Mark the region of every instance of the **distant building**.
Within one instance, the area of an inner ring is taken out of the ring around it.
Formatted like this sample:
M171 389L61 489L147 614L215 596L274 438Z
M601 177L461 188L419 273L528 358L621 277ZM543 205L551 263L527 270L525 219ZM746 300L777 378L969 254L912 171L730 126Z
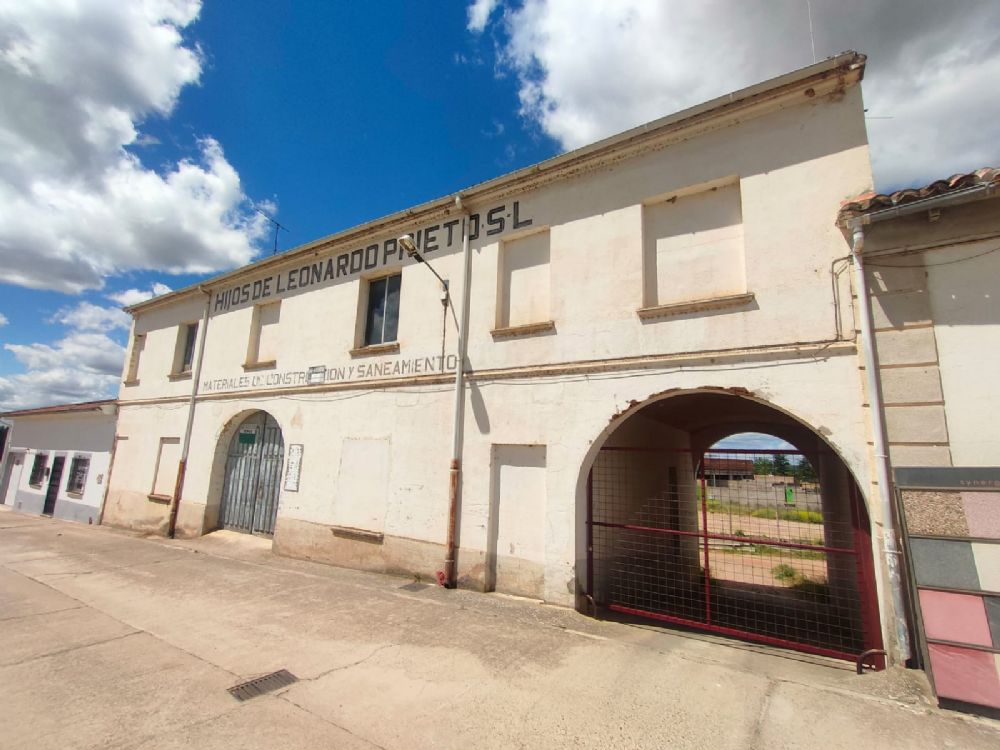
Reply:
M115 430L117 408L114 399L13 411L0 415L12 425L8 439L8 449L0 466L0 502L22 512L50 516L86 523L97 523L106 489Z

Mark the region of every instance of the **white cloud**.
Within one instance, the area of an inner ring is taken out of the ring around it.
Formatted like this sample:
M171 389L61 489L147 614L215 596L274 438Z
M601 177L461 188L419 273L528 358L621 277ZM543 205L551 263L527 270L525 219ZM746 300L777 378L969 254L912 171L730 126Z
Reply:
M621 0L581 3L574 0L527 0L519 7L510 7L500 17L507 38L500 50L501 64L518 76L521 114L569 149L813 62L806 4L801 0L776 0L767 4L720 0L693 3L679 0ZM876 184L883 189L922 183L957 172L1000 163L1000 98L988 95L1000 78L1000 3L958 0L954 3L892 0L812 0L817 55L821 58L852 48L870 55L864 86L866 104L875 118L868 122ZM469 29L480 32L492 17L482 7L493 4L477 2L469 6Z
M499 0L475 0L470 5L467 12L468 16L468 22L467 26L468 30L478 33L484 30L489 20L490 16L499 3Z
M7 317L4 314L0 313L0 327L8 325L9 321Z
M0 282L71 292L102 287L104 276L133 269L155 269L172 273L203 273L243 264L255 256L254 243L266 233L266 219L248 210L238 175L215 140L203 137L196 157L165 167L162 173L147 168L126 147L149 142L138 135L138 125L149 116L169 116L183 87L199 82L202 64L200 50L185 44L181 33L200 13L199 0L85 1L21 0L7 4L0 15L0 88L5 94L0 113Z
M53 316L52 322L64 324L81 331L90 331L105 332L117 329L129 329L132 317L117 307L104 307L84 301L74 307L62 309Z
M123 307L127 307L138 304L154 297L169 293L172 289L168 286L158 282L154 282L148 290L141 290L132 288L113 293L108 294L107 298L117 303Z
M0 410L5 410L112 397L120 380L125 352L125 348L103 333L74 331L52 345L40 344L22 345L6 344L4 348L12 353L26 369L26 373L0 378Z

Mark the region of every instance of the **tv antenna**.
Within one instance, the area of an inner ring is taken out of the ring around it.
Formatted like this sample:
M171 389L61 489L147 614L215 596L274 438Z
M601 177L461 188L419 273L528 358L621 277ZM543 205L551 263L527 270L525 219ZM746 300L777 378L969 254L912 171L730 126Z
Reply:
M252 206L255 211L263 216L274 225L275 229L273 250L272 255L276 254L278 249L278 234L280 230L290 232L290 230L282 225L271 216L256 206Z
M809 30L812 50L813 60L814 65L817 61L813 23L813 18L812 13L811 0L806 0L808 14Z

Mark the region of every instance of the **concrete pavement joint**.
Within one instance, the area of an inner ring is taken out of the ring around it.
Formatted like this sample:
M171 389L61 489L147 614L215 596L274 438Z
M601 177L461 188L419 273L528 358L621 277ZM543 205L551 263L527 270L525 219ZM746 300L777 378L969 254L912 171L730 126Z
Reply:
M68 611L87 608L86 605L80 604L81 605L52 610L46 610L46 611L6 617L0 617L0 622L7 622L20 619L24 619L32 617L38 617L50 615Z
M103 645L141 634L145 631L134 630L131 632L109 638L76 645L68 648L61 649L43 654L28 657L19 661L3 665L4 668L19 666L29 662L61 656L76 651Z
M358 734L350 729L312 711L293 700L283 692L275 695L276 699L282 700L316 719L347 733L359 740L379 750L387 750L389 749L369 739Z

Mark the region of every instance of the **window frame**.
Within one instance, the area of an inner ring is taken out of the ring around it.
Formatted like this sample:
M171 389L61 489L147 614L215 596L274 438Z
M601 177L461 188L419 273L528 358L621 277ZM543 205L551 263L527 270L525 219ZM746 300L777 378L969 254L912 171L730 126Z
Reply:
M43 486L45 477L45 472L48 467L49 452L36 452L34 458L33 463L28 482L30 487L39 488Z
M258 304L253 307L246 357L242 367L246 370L274 368L277 363L276 359L260 360L259 355L261 335L263 330L262 315L263 311L268 308L277 309L278 320L267 325L280 325L280 320L282 300L276 300Z
M392 347L398 347L402 273L399 269L395 272L374 277L365 280L365 291L363 304L359 306L360 319L359 332L359 350ZM374 288L384 283L381 298L381 328L377 341L372 335L371 328L373 321L372 317L374 312L373 304L380 299L372 293ZM397 280L395 291L396 298L395 303L394 316L388 315L393 280ZM392 338L387 338L386 328L392 316Z
M200 323L196 321L182 324L179 331L177 346L178 359L174 374L189 375L192 371L196 354Z
M139 382L139 368L141 360L141 356L146 344L146 333L133 333L128 358L127 368L123 383L126 385L137 385Z
M91 462L91 456L88 454L80 455L76 454L71 458L65 491L71 495L82 496L85 490ZM75 479L80 467L81 462L83 466L82 476L78 489L75 484Z

